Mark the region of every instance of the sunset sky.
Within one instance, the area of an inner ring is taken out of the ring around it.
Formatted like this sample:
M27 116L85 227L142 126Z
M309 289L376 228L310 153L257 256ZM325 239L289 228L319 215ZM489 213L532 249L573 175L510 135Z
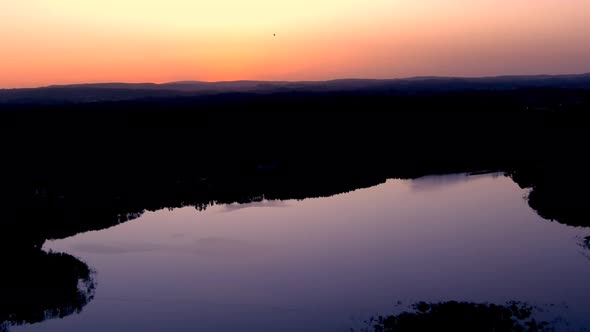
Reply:
M590 0L350 0L248 0L0 0L0 87L26 87L68 83L120 81L131 82L160 82L184 80L320 80L338 78L389 78L428 75L461 76L483 76L513 74L546 74L590 72Z

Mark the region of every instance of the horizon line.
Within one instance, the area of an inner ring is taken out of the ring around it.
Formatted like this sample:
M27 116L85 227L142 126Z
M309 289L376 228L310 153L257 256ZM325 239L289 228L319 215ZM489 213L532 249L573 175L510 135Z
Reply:
M311 80L261 80L247 79L225 80L212 81L196 80L187 80L169 81L155 82L111 81L105 81L55 84L35 86L31 87L16 87L0 88L0 90L19 90L32 89L55 88L91 85L125 84L132 85L155 85L186 84L197 83L208 84L248 82L255 83L321 83L343 81L391 81L441 79L489 79L510 78L543 77L557 77L580 76L590 76L590 70L585 72L573 73L549 74L505 74L495 75L473 76L449 76L423 75L402 77L380 78L364 78L358 77L338 78Z

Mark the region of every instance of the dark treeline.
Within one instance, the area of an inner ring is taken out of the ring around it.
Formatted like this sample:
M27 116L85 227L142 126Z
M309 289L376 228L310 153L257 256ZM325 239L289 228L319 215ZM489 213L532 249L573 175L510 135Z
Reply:
M92 272L86 264L67 254L47 253L39 250L31 251L22 250L2 254L2 262L4 267L0 278L2 294L0 304L0 331L8 331L8 325L31 324L54 318L61 318L81 311L84 306L93 299L95 284Z
M520 186L533 188L528 202L541 216L571 225L589 226L585 211L586 158L590 89L531 88L508 90L474 90L404 94L366 90L354 92L287 92L262 95L242 93L176 98L154 98L130 101L49 105L18 104L0 106L0 140L2 144L2 162L0 166L0 202L3 212L0 220L2 262L19 260L31 265L1 273L0 290L16 299L23 293L14 280L28 280L43 274L38 269L49 266L39 248L46 239L61 238L85 231L105 228L136 217L145 211L192 205L200 209L215 203L248 202L262 199L299 199L332 195L378 184L389 178L412 178L432 174L491 170L507 172ZM31 321L20 307L18 314L8 306L1 306L0 321L17 322ZM71 264L60 264L64 274L88 280L78 264L86 265L72 258ZM67 290L74 302L55 299L53 310L73 307L80 295ZM77 285L73 277L63 279L65 290ZM41 282L37 292L43 294L52 285ZM28 294L32 312L39 312L32 295ZM46 296L42 308L52 307Z
M86 206L95 214L112 209L127 213L176 205L180 202L197 205L201 201L231 201L264 194L278 198L305 198L353 189L360 183L375 184L390 178L408 178L437 173L489 170L507 171L520 185L536 189L531 194L531 206L545 217L572 224L583 224L586 218L579 214L582 204L567 205L583 198L576 189L584 178L586 141L588 136L586 111L590 103L590 90L528 89L504 91L474 91L406 96L376 93L283 93L269 95L231 94L203 97L49 106L2 106L0 127L3 155L0 176L2 180L2 201L27 213L29 203L47 207L68 206L63 213L71 214L73 206ZM52 220L48 227L57 227Z

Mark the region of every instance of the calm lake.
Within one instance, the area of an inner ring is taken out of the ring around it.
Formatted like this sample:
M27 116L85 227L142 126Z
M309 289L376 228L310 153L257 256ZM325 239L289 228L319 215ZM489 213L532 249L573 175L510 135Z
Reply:
M202 211L191 208L147 212L139 218L105 230L80 234L69 238L45 242L44 250L69 253L94 269L97 285L95 297L81 313L36 324L11 327L11 331L345 331L366 327L365 319L377 314L387 315L397 313L418 301L436 302L453 300L504 304L508 301L522 301L542 308L546 319L562 320L561 329L577 331L590 324L590 251L580 245L590 229L572 227L542 219L526 204L527 189L522 189L504 174L430 176L414 180L390 180L382 185L325 198L283 201L267 201L245 204L217 205Z

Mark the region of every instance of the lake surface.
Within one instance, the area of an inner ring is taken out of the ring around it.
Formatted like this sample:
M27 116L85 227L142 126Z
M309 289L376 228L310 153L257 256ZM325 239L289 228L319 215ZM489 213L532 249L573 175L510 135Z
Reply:
M580 245L583 237L590 235L590 229L572 227L542 219L526 203L527 190L519 188L511 179L501 174L473 175L428 176L415 180L390 180L382 185L325 198L283 201L263 201L247 204L217 205L201 211L191 208L146 212L142 217L105 230L85 233L64 239L46 242L43 249L72 254L94 269L97 285L95 297L79 314L31 325L13 327L10 331L348 331L365 327L363 321L376 314L393 314L418 301L437 302L449 300L500 303L522 301L544 308L546 316L563 318L570 325L561 325L569 330L577 330L590 325L590 252Z

